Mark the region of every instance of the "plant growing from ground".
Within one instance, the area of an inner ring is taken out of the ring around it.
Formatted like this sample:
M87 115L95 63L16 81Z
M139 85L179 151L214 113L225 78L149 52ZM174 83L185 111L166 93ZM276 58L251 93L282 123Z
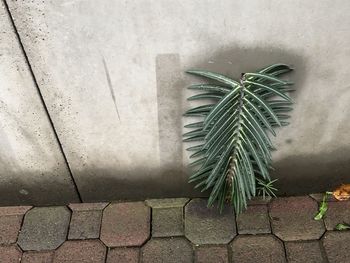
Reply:
M237 214L246 208L248 200L257 195L274 196L275 188L269 174L271 168L271 152L274 148L269 137L269 133L275 135L275 127L288 125L285 119L289 118L288 112L292 109L292 101L288 94L292 91L291 82L278 78L283 74L290 72L291 68L284 64L274 64L254 73L243 73L238 81L220 74L202 70L189 70L188 73L206 78L215 82L211 84L203 84L191 85L188 89L204 91L187 99L189 100L210 100L215 102L192 108L186 112L185 116L200 117L204 119L184 126L193 130L184 134L185 142L197 142L197 144L186 149L193 152L190 157L195 159L190 165L197 169L190 177L189 182L196 182L195 186L203 191L212 189L208 200L208 206L212 206L216 200L221 211L226 201L233 205Z

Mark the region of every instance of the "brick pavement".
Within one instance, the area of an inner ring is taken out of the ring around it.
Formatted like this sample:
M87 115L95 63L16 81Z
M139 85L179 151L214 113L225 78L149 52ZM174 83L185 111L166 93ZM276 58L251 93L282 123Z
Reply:
M255 200L251 201L246 212L236 218L231 208L227 207L220 215L215 208L207 209L205 199L156 199L134 202L124 202L71 204L67 206L35 207L0 207L0 263L20 262L28 263L86 262L97 263L103 262L112 263L116 262L123 263L141 262L184 263L188 262L201 263L240 263L251 262L272 263L287 262L291 263L304 262L315 262L346 263L350 262L350 231L334 231L336 223L350 222L350 202L340 202L332 201L324 220L314 222L313 217L316 213L319 199L316 194L311 196L279 198L267 201Z

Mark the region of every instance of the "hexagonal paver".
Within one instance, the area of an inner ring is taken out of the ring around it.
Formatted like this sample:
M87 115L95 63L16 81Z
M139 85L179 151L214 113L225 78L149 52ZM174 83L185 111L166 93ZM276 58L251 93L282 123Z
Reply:
M18 238L18 243L20 247L24 250L35 250L35 251L56 249L60 245L65 241L67 234L70 218L70 211L65 207L36 207L27 212L25 216L22 228Z
M44 252L27 252L23 253L21 263L52 263L53 259L54 251L46 251Z
M188 203L185 208L185 234L187 238L195 244L226 244L230 242L236 235L236 226L234 213L232 207L226 206L221 214L217 208L218 207L207 208L207 200L203 199L194 199Z
M272 226L272 230L274 234L283 240L286 241L309 240L318 239L322 236L325 231L324 225L322 221L315 221L313 218L318 210L318 204L310 197L291 197L274 199L270 204L270 215Z
M214 263L212 262L219 263L228 263L229 261L228 254L228 250L226 245L221 245L223 246L201 246L196 248L195 253L195 262L198 263Z
M323 246L326 252L328 259L329 263L348 263L350 258L350 231L328 231L325 235L322 240Z
M54 258L54 263L80 262L101 263L105 262L106 252L106 248L103 243L98 240L81 240L77 241L67 241L55 251Z
M337 224L340 223L350 223L350 202L346 201L345 202L341 202L337 201L338 202L329 202L328 205L328 209L326 214L324 218L325 225L327 230L334 230Z
M11 244L16 243L19 232L22 222L24 214L32 207L29 206L16 206L12 207L0 207L0 244Z
M232 259L234 263L250 263L254 262L265 263L282 263L286 262L284 249L282 242L272 235L255 235L257 236L250 235L248 236L244 235L240 235L234 239L231 245L232 251Z
M102 211L108 203L83 203L81 204L70 204L69 206L73 211L69 229L68 239L90 239L99 238L100 234L100 230L102 215Z
M237 217L236 222L237 220L238 233L241 234L256 234L271 233L269 217L268 216L268 210L266 205L251 205L247 207L247 210L242 213Z
M140 249L138 248L113 248L108 251L107 259L106 263L138 263L139 261Z
M290 242L285 242L285 245L287 257L289 263L306 263L304 262L313 263L325 263L327 262L323 256L321 248L320 243L317 239L316 241L312 241Z
M189 241L184 238L156 238L152 239L145 244L142 249L142 254L141 258L143 263L180 263L178 262L185 263L193 263L193 254L192 247Z
M130 202L126 203L117 203L111 204L105 208L103 214L100 239L109 247L132 246L140 246L147 240L150 234L150 208L146 206L143 202Z
M22 253L19 248L15 245L4 245L0 246L0 262L3 263L16 263L20 262L22 254Z

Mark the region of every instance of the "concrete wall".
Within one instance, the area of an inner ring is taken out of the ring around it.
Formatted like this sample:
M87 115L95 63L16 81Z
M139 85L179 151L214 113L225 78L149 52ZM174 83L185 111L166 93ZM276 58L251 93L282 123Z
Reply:
M180 114L189 106L185 99L189 94L183 87L198 80L183 74L184 70L194 67L217 71L237 77L240 72L251 71L274 62L282 62L294 65L296 72L289 77L296 82L297 91L293 95L296 105L292 114L291 125L279 131L275 143L278 150L274 153L275 177L279 178L280 194L297 194L325 190L341 183L350 181L350 116L349 112L350 86L347 77L350 71L350 2L345 0L297 1L257 0L215 1L191 0L187 1L115 0L69 0L61 1L49 0L19 1L7 0L8 6L63 149L83 200L87 201L165 196L197 195L186 182L188 156L181 141L182 125L186 122Z
M48 204L53 204L72 201L79 202L78 196L53 131L28 67L4 5L0 2L0 23L1 27L0 38L0 205L9 204L20 204L24 203L41 205Z

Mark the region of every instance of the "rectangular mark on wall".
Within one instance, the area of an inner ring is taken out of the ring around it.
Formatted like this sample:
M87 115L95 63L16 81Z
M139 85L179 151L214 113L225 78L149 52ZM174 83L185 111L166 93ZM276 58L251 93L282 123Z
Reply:
M156 58L157 97L158 109L159 144L160 162L161 168L172 169L172 173L177 171L181 174L183 170L182 143L182 96L184 85L181 75L180 58L179 54L159 54Z

